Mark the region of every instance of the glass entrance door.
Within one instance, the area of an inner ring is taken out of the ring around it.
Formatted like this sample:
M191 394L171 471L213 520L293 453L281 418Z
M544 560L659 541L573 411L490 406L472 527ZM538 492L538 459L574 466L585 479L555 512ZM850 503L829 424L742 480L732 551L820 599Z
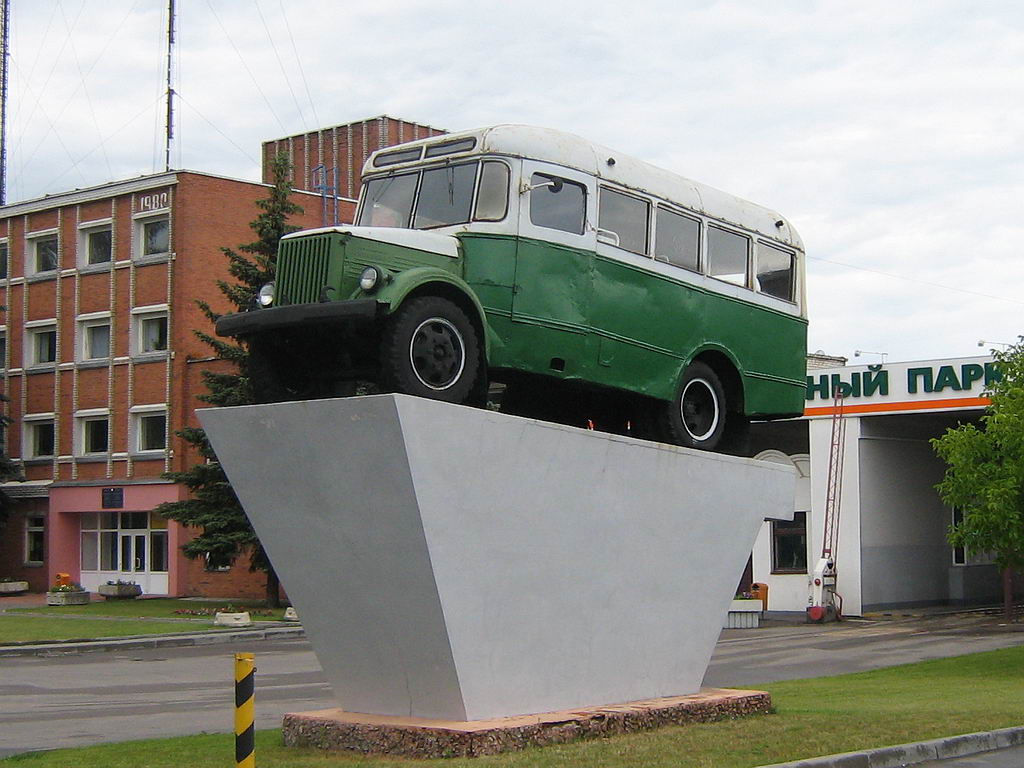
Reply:
M84 512L81 519L81 584L93 592L99 585L119 580L134 582L142 588L144 594L167 594L169 585L168 562L168 533L166 520L154 513L142 511Z
M122 573L131 574L147 572L146 557L147 534L127 533L119 533L121 554L120 563L120 569Z

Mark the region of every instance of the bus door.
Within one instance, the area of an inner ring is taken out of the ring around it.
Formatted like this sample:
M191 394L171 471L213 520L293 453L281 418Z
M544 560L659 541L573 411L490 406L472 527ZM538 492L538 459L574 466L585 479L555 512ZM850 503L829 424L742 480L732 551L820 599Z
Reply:
M563 377L574 377L588 367L589 306L592 294L595 202L593 180L586 175L553 165L524 160L520 186L519 235L517 249L512 318L517 325L517 355L527 369Z

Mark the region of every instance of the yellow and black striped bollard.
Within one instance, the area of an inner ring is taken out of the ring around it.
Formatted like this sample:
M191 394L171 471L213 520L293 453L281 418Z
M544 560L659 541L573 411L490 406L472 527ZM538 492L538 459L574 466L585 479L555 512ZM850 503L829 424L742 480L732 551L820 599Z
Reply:
M255 665L253 653L236 653L234 666L235 688L235 717L234 721L235 739L235 759L237 768L255 768L254 739L254 681Z

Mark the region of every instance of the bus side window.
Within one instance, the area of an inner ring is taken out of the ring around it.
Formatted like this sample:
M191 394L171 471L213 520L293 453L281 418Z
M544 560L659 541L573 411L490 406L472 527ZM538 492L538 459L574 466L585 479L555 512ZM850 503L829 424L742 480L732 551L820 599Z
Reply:
M748 264L749 259L750 241L748 237L710 225L708 229L708 274L712 277L741 286L747 286Z
M534 172L531 177L530 208L530 222L535 225L579 235L583 234L586 208L586 190L583 185L562 178Z
M601 187L599 199L599 228L617 236L617 244L620 248L640 254L647 254L650 204L644 200Z
M659 206L656 212L655 258L664 260L674 265L693 271L699 271L700 222Z
M508 166L498 161L485 161L482 166L480 181L474 217L475 221L500 221L505 218L508 209L510 172Z
M788 301L793 301L794 293L794 256L790 253L763 242L757 242L757 257L756 280L757 289L762 293Z

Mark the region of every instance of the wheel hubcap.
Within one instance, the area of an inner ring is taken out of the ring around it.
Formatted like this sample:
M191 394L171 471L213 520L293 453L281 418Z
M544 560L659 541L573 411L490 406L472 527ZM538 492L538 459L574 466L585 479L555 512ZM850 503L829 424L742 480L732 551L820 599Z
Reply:
M688 382L682 394L680 406L682 422L689 436L695 441L702 441L708 439L715 431L720 419L718 399L709 382L704 379L697 378Z
M431 318L421 323L413 333L410 348L410 361L413 373L423 385L433 390L443 390L449 388L460 379L465 365L465 347L463 339L457 328L449 321L443 318Z

